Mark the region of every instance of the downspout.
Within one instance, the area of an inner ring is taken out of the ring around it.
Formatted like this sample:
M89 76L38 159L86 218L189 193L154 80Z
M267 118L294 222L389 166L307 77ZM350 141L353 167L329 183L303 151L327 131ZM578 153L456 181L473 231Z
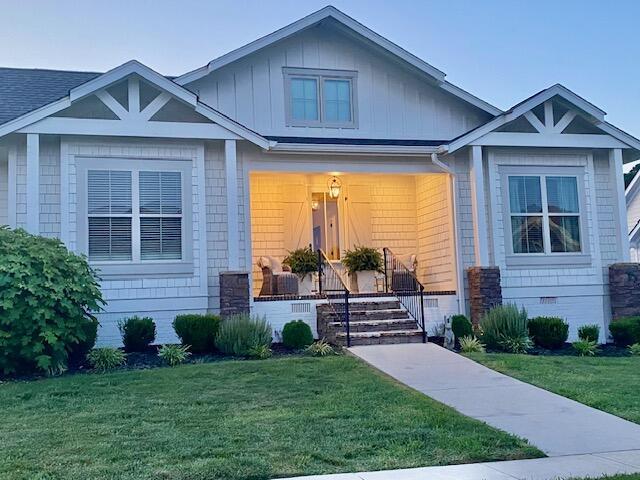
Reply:
M449 192L451 200L452 212L453 219L452 226L454 241L454 251L456 267L457 298L458 314L466 314L465 301L464 278L464 273L462 267L462 262L458 231L457 218L457 209L456 173L452 169L438 159L438 153L432 153L431 158L432 162L446 172L449 178Z

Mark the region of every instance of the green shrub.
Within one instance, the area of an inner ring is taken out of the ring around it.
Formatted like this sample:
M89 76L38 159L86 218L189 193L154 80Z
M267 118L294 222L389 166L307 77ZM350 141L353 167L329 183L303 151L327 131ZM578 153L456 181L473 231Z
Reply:
M525 309L518 310L517 306L510 304L496 306L490 310L480 319L481 341L489 348L511 352L525 350L529 347L531 343L528 336L527 319L527 313Z
M529 334L536 345L548 349L556 349L562 347L568 338L569 326L563 319L556 317L544 317L540 316L529 320L528 325Z
M97 338L98 326L98 321L94 319L91 319L83 324L84 339L73 344L69 347L68 362L71 365L78 365L85 361L87 354L95 345Z
M266 359L272 357L272 351L270 347L266 345L257 345L250 348L247 355L249 358L260 359Z
M451 327L456 339L461 339L467 336L473 337L473 326L470 320L464 315L455 315L451 317Z
M355 246L353 250L347 250L342 257L342 264L344 265L348 272L352 274L359 271L374 271L383 272L383 258L381 253L377 250L373 248L361 246Z
M595 356L598 351L598 345L596 342L588 340L580 340L573 343L572 345L578 356Z
M104 304L95 273L88 264L85 258L69 252L60 241L31 235L22 230L11 230L0 226L0 374L29 373L37 370L45 372L64 369L68 361L69 352L82 342L87 342L88 324L98 324L92 313L99 312Z
M289 252L288 256L283 260L283 264L288 265L291 269L292 272L302 277L318 270L318 257L316 253L315 254L309 245L308 247L299 249Z
M616 345L625 347L635 343L640 343L640 317L627 317L612 321L609 327L612 336Z
M469 335L461 337L459 341L460 347L461 352L465 353L469 353L484 352L485 348L483 344L476 337Z
M634 343L628 347L629 353L633 356L640 356L640 343Z
M306 348L305 351L308 355L320 357L328 356L333 355L336 353L332 346L327 342L323 339L313 343Z
M176 316L173 322L173 327L182 344L190 346L190 351L197 354L213 352L215 349L215 338L219 329L221 320L219 316L212 314L186 314Z
M158 351L158 356L166 363L170 366L175 366L184 363L192 353L188 351L190 350L188 345L162 345Z
M308 324L301 320L297 320L286 323L282 332L282 337L283 343L286 347L297 350L304 348L312 344L314 339L310 328Z
M580 340L586 340L591 341L597 343L599 339L600 329L599 325L593 324L585 325L578 328L578 336Z
M216 340L216 346L221 352L229 355L242 356L249 356L252 348L258 347L262 345L270 347L272 339L272 333L271 328L267 321L263 318L252 318L247 314L242 314L228 317L222 321Z
M105 371L114 369L122 365L126 362L126 355L121 349L106 347L104 348L98 348L91 350L87 356L87 359L90 365L96 370Z
M125 352L144 352L155 339L156 335L156 328L153 319L149 317L143 317L133 316L120 321L118 324L124 346Z

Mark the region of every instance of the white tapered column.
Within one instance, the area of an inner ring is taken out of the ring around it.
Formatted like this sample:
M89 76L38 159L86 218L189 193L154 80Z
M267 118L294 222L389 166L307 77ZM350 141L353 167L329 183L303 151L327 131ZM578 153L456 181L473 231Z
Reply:
M237 164L236 140L225 140L225 176L227 207L227 226L228 230L227 234L228 250L228 269L232 271L239 270L239 224Z
M39 234L39 196L40 192L39 165L39 134L27 134L26 163L26 230L30 233L35 234Z
M472 213L474 230L474 244L475 250L476 266L489 266L489 258L488 231L486 217L486 208L483 167L482 150L482 146L472 146L470 155L471 171L470 169Z

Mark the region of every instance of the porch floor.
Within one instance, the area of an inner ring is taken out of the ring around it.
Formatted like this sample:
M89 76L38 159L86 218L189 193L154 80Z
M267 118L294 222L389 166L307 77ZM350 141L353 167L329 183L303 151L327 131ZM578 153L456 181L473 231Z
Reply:
M315 294L311 295L284 295L262 296L256 296L253 298L254 302L288 301L297 300L320 300L324 299L324 296L319 294ZM394 294L390 292L378 292L376 293L350 293L350 299L369 298L395 298ZM424 291L424 297L433 296L437 296L456 295L456 291Z

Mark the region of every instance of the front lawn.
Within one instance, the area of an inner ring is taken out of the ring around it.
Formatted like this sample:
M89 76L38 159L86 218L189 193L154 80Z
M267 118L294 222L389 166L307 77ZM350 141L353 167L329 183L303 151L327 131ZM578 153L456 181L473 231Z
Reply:
M352 357L293 358L258 361L224 361L215 363L106 374L85 374L28 382L0 383L2 418L0 422L0 478L5 479L222 479L266 479L271 477L399 468L543 456L540 452L523 441L468 418L381 375Z
M591 406L640 424L640 357L607 357L541 356L487 353L485 354L468 354L470 358L500 372Z

